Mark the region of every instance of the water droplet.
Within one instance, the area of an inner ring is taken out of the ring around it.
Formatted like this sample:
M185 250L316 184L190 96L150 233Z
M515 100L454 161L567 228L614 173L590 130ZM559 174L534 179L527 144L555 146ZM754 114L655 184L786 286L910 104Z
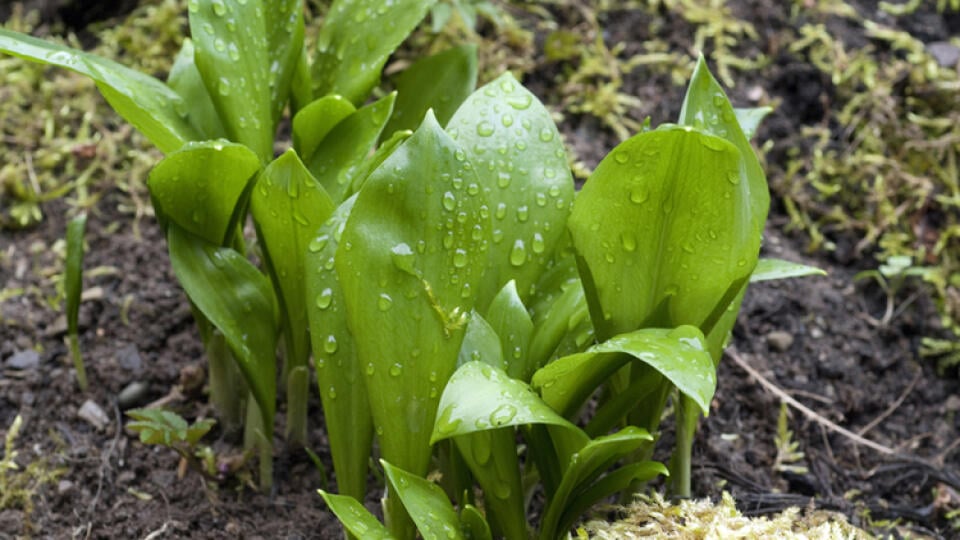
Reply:
M188 9L190 12L194 12L194 13L199 11L199 4L197 0L189 0L188 3Z
M454 252L453 259L453 263L454 267L458 268L462 268L467 265L468 259L467 252L463 249L458 249Z
M712 136L704 134L700 134L700 141L704 147L714 151L724 151L726 147L723 140L717 137Z
M442 201L442 205L446 210L451 211L456 208L456 199L453 193L448 191L444 193Z
M471 286L469 283L465 283L462 287L461 290L461 298L465 298L463 299L469 298L472 292Z
M332 354L336 352L338 348L338 344L335 336L331 334L332 335L328 335L323 345L324 350L329 354Z
M316 305L319 309L324 310L330 307L331 303L332 303L333 293L331 288L326 288L316 297Z
M515 142L515 146L517 150L521 151L525 151L527 147L527 143L521 140L519 140Z
M386 311L390 309L392 305L393 300L389 295L385 293L380 293L378 300L378 309L381 311Z
M693 247L690 243L684 243L682 246L682 250L687 253L690 254L696 253Z
M497 183L500 188L507 188L510 184L511 180L511 176L509 172L503 171L498 172L498 179Z
M741 181L739 171L730 171L727 176L727 180L730 184L734 185L738 185Z
M722 107L726 101L725 97L721 94L719 93L714 94L714 95L712 100L715 107Z
M366 375L371 376L375 373L375 367L373 363L369 362L365 368L365 371Z
M224 77L220 77L218 85L218 93L222 96L229 96L231 89L231 84L230 80Z
M541 128L539 135L539 139L543 142L551 142L554 138L554 131L548 127Z
M527 255L523 240L517 239L514 244L509 257L510 264L516 267L522 266L525 263Z
M328 391L328 395L329 399L334 400L337 398L337 393L335 387L331 385Z
M389 374L393 377L398 377L401 375L403 367L401 363L394 363L389 369Z
M522 223L527 221L529 217L529 211L528 206L524 205L517 208L517 220Z
M509 80L505 80L500 83L500 87L503 92L507 93L511 93L515 91L515 86L513 82Z
M621 234L621 244L624 250L628 252L634 252L637 247L637 243L635 235L632 232L626 231Z
M466 159L466 155L464 150L460 149L457 149L454 154L456 160L462 162Z
M492 135L495 130L493 125L486 121L482 121L476 126L477 134L483 137L488 137Z
M532 100L531 96L528 94L521 95L508 97L506 101L511 107L517 110L524 110L530 107Z
M470 183L467 188L467 193L472 196L479 194L480 190L479 184L475 183Z
M504 114L501 118L502 125L505 127L509 127L513 125L514 121L512 115L506 114Z
M501 220L505 218L507 207L505 203L499 202L495 214L496 218Z
M214 33L214 29L212 24L208 22L202 25L203 30L208 34L212 34Z
M214 47L217 51L222 52L226 50L226 45L222 38L216 38L214 42Z
M513 420L517 413L517 408L508 402L497 407L490 415L490 421L493 426L502 426Z
M494 495L498 498L502 500L508 499L512 492L512 490L509 484L505 482L496 482L493 487Z
M534 253L539 254L543 253L545 249L545 242L542 235L538 232L535 232L533 238L531 248Z
M620 164L626 164L629 160L629 155L624 151L619 151L614 156L615 161Z
M495 229L492 233L492 239L495 244L499 244L502 240L504 235L503 231L500 229Z
M402 271L415 276L418 275L414 267L415 256L408 244L404 243L400 243L391 248L391 259L395 267Z

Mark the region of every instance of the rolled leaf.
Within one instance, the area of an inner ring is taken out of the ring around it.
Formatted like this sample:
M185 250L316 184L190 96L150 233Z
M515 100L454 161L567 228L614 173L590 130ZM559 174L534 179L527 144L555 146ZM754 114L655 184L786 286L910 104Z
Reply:
M356 109L352 104L341 96L331 95L317 99L304 107L293 117L293 130L294 146L304 161L309 162L312 158L318 145L339 122L353 113Z
M443 490L437 485L419 476L393 466L384 460L380 460L389 481L391 490L396 493L412 518L424 539L441 538L453 540L463 540L459 517Z

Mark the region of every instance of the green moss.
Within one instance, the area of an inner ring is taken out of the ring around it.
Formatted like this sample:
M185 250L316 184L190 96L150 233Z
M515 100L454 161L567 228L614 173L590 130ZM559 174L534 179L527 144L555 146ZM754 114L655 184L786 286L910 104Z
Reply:
M23 514L23 523L21 533L30 533L31 528L30 517L34 508L33 502L39 491L45 485L53 482L65 473L65 469L52 467L49 461L44 458L39 458L22 467L17 463L18 453L15 448L15 443L22 425L22 418L18 415L11 424L5 436L4 453L0 461L0 510L20 510Z

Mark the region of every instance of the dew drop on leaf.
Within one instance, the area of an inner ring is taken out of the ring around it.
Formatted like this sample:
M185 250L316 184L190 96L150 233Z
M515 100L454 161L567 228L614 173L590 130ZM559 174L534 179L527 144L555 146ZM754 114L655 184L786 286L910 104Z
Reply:
M326 288L319 293L316 299L316 305L319 309L324 310L329 308L332 302L333 293L331 288Z
M527 255L524 243L522 239L516 239L509 255L510 264L516 267L522 266L526 261Z
M403 367L400 363L394 363L389 369L389 374L393 377L398 377L401 375Z
M393 301L389 295L385 293L380 293L378 300L378 309L385 312L391 308Z
M456 208L456 199L453 193L448 191L444 193L442 200L442 205L446 210L451 211Z
M545 127L541 129L539 135L539 139L543 142L551 142L554 138L554 133L549 127Z
M545 242L543 236L539 232L535 232L533 236L533 240L531 246L532 251L537 254L543 253L545 249Z
M453 263L454 267L458 268L462 268L466 266L468 260L467 253L464 249L459 249L459 248L455 250L453 257Z
M517 208L517 220L522 223L527 221L529 216L529 211L528 206L524 205Z
M621 244L624 250L628 252L633 252L636 250L637 244L635 235L631 231L626 231L621 234Z

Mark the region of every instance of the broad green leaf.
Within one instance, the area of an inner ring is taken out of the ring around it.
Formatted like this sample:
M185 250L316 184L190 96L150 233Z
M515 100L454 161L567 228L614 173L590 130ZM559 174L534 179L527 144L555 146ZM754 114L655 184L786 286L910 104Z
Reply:
M470 504L465 504L460 512L460 517L461 529L466 540L492 540L493 538L489 525L481 512L474 506Z
M0 28L0 52L37 62L63 68L86 76L95 81L101 92L117 113L133 125L164 153L175 151L188 141L199 139L199 135L185 118L189 106L179 94L157 79L104 58L30 36Z
M353 337L348 331L345 298L333 264L342 231L355 201L355 196L341 204L327 221L317 230L308 246L306 256L306 289L307 309L317 383L323 407L326 429L340 493L362 499L366 492L368 463L373 442L373 424L362 371L372 367L359 365Z
M616 433L591 440L579 451L572 456L566 467L559 487L553 497L548 503L541 527L541 539L560 538L566 531L559 529L566 509L570 504L581 505L588 501L579 498L579 494L588 493L590 485L613 464L635 451L643 444L653 440L652 436L644 430L631 426Z
M385 127L383 135L388 136L396 131L415 129L421 122L427 110L433 109L438 121L442 125L446 124L460 105L475 90L477 77L477 56L476 45L470 44L445 50L435 55L420 59L396 77L394 82L398 95L394 113Z
M168 248L174 273L192 303L223 334L243 373L262 414L265 437L271 437L275 407L276 383L276 308L270 284L266 277L242 255L235 251L204 240L171 223L167 229Z
M494 331L499 336L506 372L511 378L528 381L537 366L531 364L531 357L529 353L530 340L533 333L533 323L528 312L518 294L515 281L510 280L494 298L487 311L487 319Z
M480 361L497 368L506 369L506 363L503 355L499 335L479 313L472 311L468 322L458 357L457 367L472 361Z
M373 170L380 166L393 152L397 148L411 136L413 132L408 130L395 132L377 148L373 155L365 161L361 171L355 174L350 192L355 193L361 189L363 183Z
M596 332L600 339L648 326L671 327L683 324L701 325L723 300L731 284L750 275L759 253L760 232L755 228L742 187L740 152L730 143L691 128L665 127L629 138L604 159L581 190L568 224L580 259L579 266Z
M757 107L755 108L734 108L734 113L744 135L747 140L752 140L762 120L774 110L770 107Z
M486 194L493 225L487 267L477 302L481 314L506 282L514 279L521 299L525 301L530 297L532 287L551 259L556 246L565 233L564 228L573 199L574 187L562 140L550 115L536 97L507 73L473 93L456 112L447 126L447 131L464 149L475 166L481 182L468 188Z
M322 490L317 491L343 525L354 537L365 540L393 540L394 538L386 528L358 500L351 496L332 494Z
M187 110L187 120L201 138L207 140L225 138L226 132L194 61L194 48L192 40L185 38L168 77L167 84L180 95L189 106Z
M739 118L729 101L721 86L711 74L702 55L698 61L690 81L681 111L679 125L693 127L722 138L731 143L739 150L742 160L739 165L739 176L741 180L736 186L737 196L745 207L738 207L737 217L741 220L748 220L752 223L756 236L762 234L770 202L769 191L764 173L746 134L751 129L741 129ZM753 114L742 114L749 128L754 128L766 113L758 112ZM751 126L750 121L757 122Z
M304 107L293 117L293 131L294 147L307 163L311 160L319 144L337 124L356 110L352 104L341 96L331 95L317 99Z
M231 238L238 220L237 209L244 195L260 168L260 162L252 152L242 145L223 141L206 141L186 144L182 149L170 154L153 168L147 183L155 208L160 210L161 224L168 220L212 244L225 246Z
M330 7L318 38L317 54L312 67L312 76L314 83L314 95L340 94L358 106L364 102L372 89L380 81L380 73L388 58L413 29L420 23L429 8L437 0L396 0L392 2L384 2L380 0L335 0Z
M577 520L582 518L591 507L613 495L631 488L638 482L647 482L661 475L668 476L669 472L662 463L651 461L644 461L625 465L607 474L592 484L587 488L579 491L575 496L570 499L559 520L556 530L562 533L569 530Z
M336 124L317 146L313 156L308 162L310 170L335 202L340 202L351 194L349 190L353 181L358 174L367 170L363 167L366 158L378 140L383 127L391 113L396 94L392 93L378 101L357 110Z
M464 364L450 377L439 403L438 415L430 443L448 438L490 429L531 424L551 424L576 432L581 430L561 416L531 390L530 386L523 382L509 377L504 371L490 366L486 363L474 361ZM586 443L586 437L581 434L581 442Z
M565 416L571 414L612 374L625 364L635 359L653 368L676 386L682 393L692 398L706 415L716 386L715 369L703 335L696 327L682 326L674 329L659 329L647 328L616 336L581 353L560 358L534 373L532 383L535 389L539 390L544 401Z
M779 259L761 258L758 262L750 277L750 283L757 282L807 276L824 276L828 274L822 269L794 262Z
M458 515L443 490L437 485L415 474L410 473L381 460L383 467L392 489L402 501L424 539L436 539L463 540Z
M373 172L362 188L343 232L334 263L344 291L349 327L354 337L365 378L383 458L415 474L426 474L430 456L429 440L441 392L456 364L468 315L473 306L475 290L486 260L481 244L489 231L489 222L481 213L484 197L470 193L466 187L477 180L461 149L442 130L431 113L417 131Z
M317 228L326 221L335 208L333 202L307 170L294 150L290 149L267 166L261 174L251 196L251 211L261 244L264 260L271 276L280 306L286 343L286 365L283 373L290 375L288 393L288 429L295 428L290 434L297 442L306 435L306 406L305 379L297 379L297 369L306 367L309 351L309 345L305 283L307 250Z
M561 426L581 436L580 445L587 441L580 430L559 416L539 399L525 383L508 377L504 371L482 362L473 361L462 365L450 379L442 397L431 443L452 436L461 454L484 490L487 507L492 513L491 521L509 538L525 536L526 526L523 511L523 498L514 431L506 428L519 425L548 423ZM500 346L497 341L489 346L495 349Z
M274 125L271 96L271 55L262 0L249 0L241 2L218 0L197 0L189 3L189 25L195 48L195 63L223 123L230 140L246 145L266 164L273 156Z
M283 112L291 92L292 82L304 51L304 10L302 0L262 0L267 43L269 81L273 126L278 121Z
M290 99L290 110L291 116L295 117L299 112L303 108L314 100L312 85L310 74L309 56L307 50L306 45L304 45L298 58L295 67L291 80Z

